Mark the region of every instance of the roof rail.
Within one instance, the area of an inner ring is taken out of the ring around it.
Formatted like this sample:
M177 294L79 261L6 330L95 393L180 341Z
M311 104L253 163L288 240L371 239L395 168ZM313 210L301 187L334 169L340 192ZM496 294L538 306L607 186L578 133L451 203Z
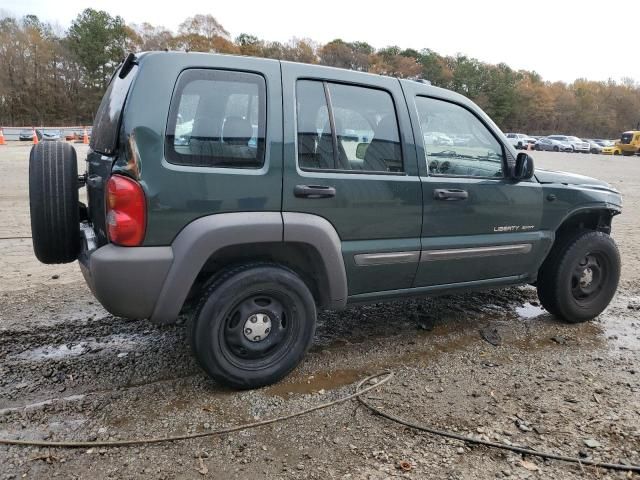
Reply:
M415 80L416 82L428 85L432 85L432 82L426 79L420 78L416 79Z

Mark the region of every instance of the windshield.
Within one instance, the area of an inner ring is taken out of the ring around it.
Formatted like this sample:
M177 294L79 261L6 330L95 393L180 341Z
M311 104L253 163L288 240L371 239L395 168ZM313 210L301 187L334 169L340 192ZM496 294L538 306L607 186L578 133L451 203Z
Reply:
M125 78L121 79L118 74L114 74L104 95L95 117L92 129L91 142L90 146L95 151L109 155L114 153L117 147L117 143L121 116L127 94L132 82L136 75L138 66L134 66Z

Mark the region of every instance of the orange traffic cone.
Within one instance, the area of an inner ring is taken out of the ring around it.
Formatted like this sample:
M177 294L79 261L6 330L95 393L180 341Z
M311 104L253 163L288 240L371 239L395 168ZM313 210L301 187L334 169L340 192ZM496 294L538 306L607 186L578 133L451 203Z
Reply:
M38 143L38 138L34 127L32 127L33 133L33 137L32 135L33 141L33 145L37 145Z
M85 126L83 135L83 139L82 143L85 144L89 144L89 142L87 129Z
M3 130L4 129L0 128L0 145L6 145L5 139L4 137Z

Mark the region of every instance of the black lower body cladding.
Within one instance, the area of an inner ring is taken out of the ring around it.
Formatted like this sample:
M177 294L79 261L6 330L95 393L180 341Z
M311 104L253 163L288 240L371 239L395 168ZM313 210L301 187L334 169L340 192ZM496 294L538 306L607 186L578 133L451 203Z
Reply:
M131 318L148 318L156 324L167 324L176 320L193 284L206 261L217 251L228 246L275 242L292 242L305 244L317 251L324 265L328 295L327 307L342 308L346 304L347 294L346 273L341 252L340 240L330 223L315 215L292 213L268 212L239 212L203 217L187 225L174 240L171 246L157 247L121 247L110 244L89 252L83 252L79 258L84 276L94 294L107 310L116 315Z
M93 293L107 311L114 315L130 318L150 318L153 312L163 285L173 261L173 253L171 247L121 247L109 244L90 253L84 252L80 255L79 260L81 270L86 281Z
M49 264L70 263L77 259L80 249L80 209L78 189L77 156L74 148L69 143L57 142L44 142L32 147L29 160L29 189L31 224L34 253L42 263Z

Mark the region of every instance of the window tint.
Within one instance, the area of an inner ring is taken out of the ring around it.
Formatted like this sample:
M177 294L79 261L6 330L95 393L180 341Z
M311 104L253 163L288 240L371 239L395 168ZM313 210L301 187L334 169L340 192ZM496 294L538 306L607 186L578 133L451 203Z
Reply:
M381 90L339 84L302 80L297 83L298 160L301 168L369 172L403 172L401 149L395 108L390 94ZM332 118L328 112L328 103L332 109Z
M166 140L166 154L169 162L182 165L220 167L249 168L260 168L264 163L266 108L264 79L257 74L208 70L188 70L181 75L171 105Z
M423 97L416 97L415 101L424 142L426 159L428 163L430 174L435 175L458 176L503 177L503 150L501 145L482 122L468 110L458 105L444 101Z
M330 170L337 169L334 152L332 133L329 118L326 98L323 83L315 81L298 81L296 86L297 102L298 154L298 161L301 168L306 169L319 169Z

